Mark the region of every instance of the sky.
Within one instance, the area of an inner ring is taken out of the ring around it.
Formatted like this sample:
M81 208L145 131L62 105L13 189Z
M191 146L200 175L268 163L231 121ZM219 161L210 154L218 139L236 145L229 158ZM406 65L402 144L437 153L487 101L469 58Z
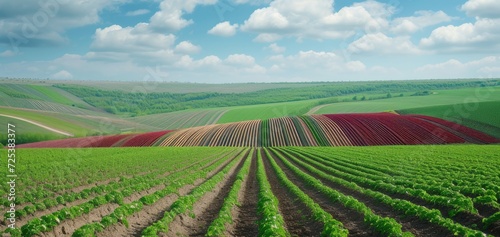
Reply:
M0 0L0 77L72 80L129 81L165 81L211 83L336 81L478 78L500 78L500 1L496 0L388 0L384 1L308 0L109 0Z

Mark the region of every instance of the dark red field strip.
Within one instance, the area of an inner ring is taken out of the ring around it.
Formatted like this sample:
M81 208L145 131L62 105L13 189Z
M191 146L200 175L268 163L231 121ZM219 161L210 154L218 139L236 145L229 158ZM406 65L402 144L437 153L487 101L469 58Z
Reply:
M500 140L470 128L448 121L432 117L420 115L401 115L389 113L362 113L358 114L330 114L324 116L333 121L342 131L345 136L338 139L348 139L355 146L382 145L407 145L430 144L473 143L484 144L500 142ZM165 135L173 131L171 130L133 134L88 137L84 138L74 138L17 145L21 148L60 148L83 147L133 147L152 146L164 139ZM214 132L210 132L198 143L190 145L205 146L212 144L218 146L242 146L246 144L241 138L243 131L240 125L233 124L218 130L220 134L216 136ZM271 144L280 145L287 145L292 144L290 134L291 130L287 129L288 123L284 120L274 119L270 126L281 133L269 134ZM258 133L256 139L262 138L262 134ZM302 132L313 132L307 129ZM296 127L301 124L293 123ZM184 143L176 144L182 146ZM259 142L258 146L263 146Z
M389 113L372 113L368 114L336 114L324 115L339 125L349 139L353 141L353 144L358 146L371 145L402 145L433 144L464 143L468 142L473 143L495 143L499 140L480 132L452 122L427 116L415 115L400 115Z
M150 146L154 144L159 138L172 131L173 130L167 130L163 131L151 132L135 135L134 135L123 143L120 147L135 147Z
M447 129L450 129L458 132L466 136L471 137L482 142L487 143L494 143L499 142L499 140L493 137L478 131L459 124L449 121L438 118L422 115L407 115L414 117L433 122L441 125Z
M38 142L18 145L19 148L63 148L80 147L84 148L85 147L110 147L114 144L123 139L132 135L128 134L122 135L97 136L88 137L80 138L70 138L61 140L57 140Z

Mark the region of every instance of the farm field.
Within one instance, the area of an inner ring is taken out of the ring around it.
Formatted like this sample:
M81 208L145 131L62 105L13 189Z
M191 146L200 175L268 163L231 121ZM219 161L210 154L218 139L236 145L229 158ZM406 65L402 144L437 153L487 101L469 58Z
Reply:
M247 236L318 236L322 234L333 236L498 236L500 232L500 191L498 145L481 146L475 145L441 145L437 146L416 146L352 147L323 147L239 148L219 147L169 148L161 147L139 148L40 149L17 149L19 168L18 175L24 178L17 180L16 213L18 230L11 232L12 236L163 236L219 236L224 235ZM6 170L2 169L1 177L6 177ZM1 149L2 156L6 156L7 150ZM3 231L8 220L2 221ZM8 192L4 185L2 196ZM4 206L4 214L9 209Z
M293 116L302 115L306 113L318 103L318 100L307 100L303 101L266 104L235 107L230 107L226 113L216 122L220 124L249 120L275 118L287 116Z
M186 128L207 125L213 124L217 122L224 114L227 110L223 108L219 109L205 109L207 110L200 109L184 111L158 114L141 116L129 118L125 119L136 123L154 127L158 130L167 129L173 129Z
M343 113L378 112L398 110L432 106L456 104L487 101L500 101L500 87L493 87L483 88L480 87L476 88L472 88L448 90L438 90L434 91L436 94L425 96L415 96L395 97L387 99L367 101L358 101L332 104L321 108L315 113L318 114Z
M494 136L500 137L500 119L498 119L498 110L500 107L500 101L487 101L485 102L447 105L423 107L419 108L399 110L397 112L401 114L422 114L440 118L464 125Z
M499 143L499 139L455 123L432 117L420 115L401 115L390 113L372 113L370 114L339 114L287 117L203 126L184 129L153 132L142 134L116 135L78 138L38 142L19 145L24 148L92 147L119 146L155 146L221 146L244 147L316 146L362 146L385 145L449 144L454 143L471 143L480 144ZM123 143L135 135L137 142ZM162 134L152 137L147 134L158 134ZM141 138L145 142L140 142Z
M248 92L241 92L243 97L239 103L253 103L244 100L251 100L265 96L271 97L260 101L266 103L251 105L193 109L164 113L130 117L130 114L117 115L89 105L80 98L60 88L52 86L62 84L58 82L39 81L33 80L24 82L20 81L3 81L0 93L1 101L0 112L38 122L72 134L77 137L92 135L115 134L134 132L145 132L175 129L252 120L262 120L287 116L298 116L306 114L378 112L409 109L417 107L454 104L464 102L464 98L474 98L475 93L479 95L479 101L486 100L500 100L498 87L484 87L460 88L460 86L494 85L499 82L491 81L480 82L470 81L443 82L417 81L407 85L401 82L391 85L386 82L375 82L364 85L357 82L349 83L296 83L248 84L255 87ZM437 94L426 96L408 96L423 88L441 88L441 83L445 85L449 83L452 89L446 90L431 90ZM481 126L474 126L476 120L466 124L484 132L496 130L489 135L498 136L497 128ZM208 85L204 93L210 92L212 88L221 87L220 93L236 86L235 85ZM290 99L299 100L277 103L267 103L273 101L280 100L282 95L291 95ZM386 95L381 86L388 86L392 92L393 98L381 99ZM182 87L187 89L189 84L166 83ZM327 89L338 84L340 92ZM118 82L102 82L109 85L122 85ZM138 87L138 83L122 83L129 86L134 85ZM280 92L275 88L284 88L287 92ZM398 90L403 90L404 97L400 97ZM196 94L185 94L186 96L196 98ZM318 99L305 99L313 96L317 95ZM362 96L366 96L367 100L361 101ZM199 84L197 88L201 89L204 84ZM352 101L353 97L357 97L357 101ZM380 98L376 100L368 100L372 98ZM278 94L273 96L273 91Z
M49 140L62 139L67 137L65 136L48 130L32 124L27 122L23 121L2 116L0 116L0 126L6 128L8 125L8 123L15 123L20 128L16 132L23 135L18 138L19 140L18 144L33 142L44 140ZM8 138L6 133L0 133L0 143L5 144Z

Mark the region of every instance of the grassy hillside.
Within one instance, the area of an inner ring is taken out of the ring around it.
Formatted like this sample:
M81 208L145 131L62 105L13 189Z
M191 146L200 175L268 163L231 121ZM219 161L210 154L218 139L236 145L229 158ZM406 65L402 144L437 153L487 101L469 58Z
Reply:
M0 116L0 128L7 130L7 124L13 124L17 127L15 129L16 139L16 143L21 144L33 142L49 140L60 139L66 138L66 136L56 133L40 127L27 122L12 118ZM7 134L4 132L0 132L0 144L7 144Z
M494 87L484 88L469 88L449 90L440 90L432 91L436 93L425 96L413 96L395 97L388 99L365 101L357 101L342 103L336 103L325 106L318 110L315 114L346 113L371 112L379 112L397 110L442 105L446 105L467 102L467 100L476 101L491 101L500 100L500 87Z
M136 89L126 92L119 90L105 90L93 87L69 85L56 85L56 86L73 94L95 107L105 110L110 113L128 116L134 116L178 111L199 108L215 108L235 106L254 105L315 99L328 98L346 95L398 92L417 92L425 90L452 89L457 88L499 85L497 80L485 81L458 80L452 81L438 80L434 81L408 81L374 82L336 82L321 84L312 83L309 87L289 88L271 89L242 93L227 93L211 92L189 93L138 93Z
M500 121L499 117L500 100L498 101L492 101L475 103L465 104L458 104L437 106L433 106L410 109L399 110L396 112L403 114L422 114L440 118L455 122L475 129L500 138Z
M230 107L226 113L219 119L217 123L224 123L241 121L259 119L265 119L281 117L286 116L292 116L303 115L318 103L318 100L306 100L304 101L278 103L258 105L245 106L237 107Z
M175 129L202 126L216 123L220 118L227 110L224 108L219 109L199 109L167 113L148 115L136 117L128 118L126 119L129 121L154 127L159 130L166 129Z
M124 132L141 132L157 130L157 128L117 118L111 116L107 117L88 115L79 115L59 113L41 111L10 108L0 107L0 114L4 114L18 117L34 121L49 127L73 134L76 137L105 134L118 134ZM46 135L50 135L49 131Z

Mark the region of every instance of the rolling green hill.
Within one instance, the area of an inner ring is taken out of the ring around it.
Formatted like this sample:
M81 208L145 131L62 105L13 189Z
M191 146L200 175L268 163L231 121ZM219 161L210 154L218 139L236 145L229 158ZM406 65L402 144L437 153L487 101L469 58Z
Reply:
M0 80L0 113L22 117L73 134L78 137L90 135L115 134L185 128L213 124L221 124L233 122L310 114L358 113L390 111L410 109L433 106L456 104L469 100L486 101L500 100L498 80L446 80L424 81L374 82L293 83L231 84L218 85L179 83L159 83L159 92L144 94L129 93L126 88L141 87L141 82L98 82L95 86L88 82L65 82L25 80ZM496 127L497 125L468 118L480 124L485 128L491 130L486 125ZM409 96L413 94L430 94L425 96ZM173 86L169 91L167 85ZM161 111L175 111L166 113Z
M141 116L129 118L125 120L153 127L157 129L157 130L174 129L202 126L216 123L227 110L223 108L219 109L197 109L182 111Z
M380 112L432 106L462 103L470 101L491 101L500 100L500 87L490 87L486 88L480 87L475 88L469 88L449 90L439 90L433 91L435 94L424 96L413 96L395 97L386 99L366 101L356 101L341 103L336 103L325 106L314 113L319 114L342 113ZM358 95L359 97L363 95Z
M401 114L422 114L440 118L455 122L467 126L494 136L500 138L500 120L499 118L500 100L498 101L491 101L475 103L434 106L425 107L410 109L398 110L397 112Z

